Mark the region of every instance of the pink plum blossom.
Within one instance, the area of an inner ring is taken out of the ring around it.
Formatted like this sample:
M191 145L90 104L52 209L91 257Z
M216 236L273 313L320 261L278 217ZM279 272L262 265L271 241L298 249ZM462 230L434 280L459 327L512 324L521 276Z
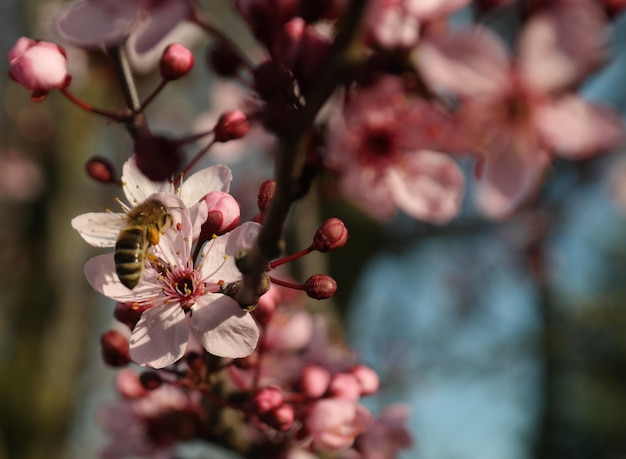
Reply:
M403 91L401 80L394 77L386 77L370 88L357 92L344 109L342 114L330 119L329 146L326 165L340 175L344 191L374 218L389 219L394 216L397 207L414 218L435 223L445 223L458 214L464 191L464 177L456 162L446 155L430 149L445 146L452 124L443 111L423 100L409 101Z
M350 447L358 436L372 425L372 417L368 410L354 401L343 398L328 398L317 401L313 406L305 422L306 427L315 445L320 448L328 450L337 450Z
M63 9L55 21L55 26L60 36L78 46L96 48L104 45L113 46L121 46L133 33L134 37L134 47L138 53L144 53L153 48L180 22L190 18L193 12L191 0L80 0L71 3Z
M199 434L200 426L206 416L202 408L194 397L190 397L182 390L171 385L164 385L159 388L148 392L142 397L121 400L113 404L103 406L98 413L98 420L109 438L107 445L101 451L99 457L103 459L116 459L136 457L155 459L167 459L172 457L173 449L178 441L185 441ZM129 376L125 374L121 374L125 378Z
M623 138L623 127L620 117L610 109L588 101L573 93L566 91L568 87L586 75L589 69L598 59L598 47L593 44L601 30L597 21L587 18L578 24L582 29L578 31L573 23L566 24L567 19L575 20L568 14L563 17L545 12L530 20L519 39L518 60L512 60L502 41L487 29L477 27L469 30L461 30L442 36L434 36L422 42L417 62L418 67L431 87L458 95L463 103L459 112L460 127L466 138L466 144L479 158L476 174L478 178L477 201L482 213L493 218L503 218L509 215L536 193L554 154L570 159L586 158L616 146ZM575 50L558 48L559 43L548 38L554 34L566 36L578 43Z
M66 87L69 81L65 51L56 44L43 41L37 41L24 37L20 37L8 53L9 66L9 76L26 89L40 95L44 95L52 89Z
M395 458L400 451L411 446L413 441L410 433L407 429L406 424L409 414L409 410L408 406L401 404L394 404L384 409L376 418L373 425L357 439L356 448L361 454L361 459L384 459Z
M364 21L366 30L371 40L386 48L409 48L417 44L420 34L420 23L437 18L446 16L463 8L469 4L470 0L370 0Z
M122 204L123 209L127 210L143 202L154 193L165 193L178 196L189 209L193 224L193 235L195 240L199 236L202 224L207 220L207 205L201 200L204 196L213 191L229 192L232 174L228 167L221 165L214 166L203 169L190 176L177 188L170 181L152 182L140 172L133 156L123 164L122 175L123 192L129 204ZM93 212L77 216L72 221L72 227L77 230L86 242L95 247L113 247L124 222L124 213L102 212Z
M143 312L130 337L130 357L137 363L157 368L162 368L180 359L186 350L190 331L207 351L214 355L233 358L244 357L252 353L258 341L259 333L254 319L239 307L235 301L219 292L223 286L241 279L241 274L234 262L234 255L240 249L251 246L261 225L249 222L222 236L211 240L203 248L198 266L194 266L191 256L192 244L192 224L189 212L182 201L173 195L157 193L151 197L162 202L168 209L174 222L174 227L169 229L154 248L156 260L146 265L140 283L131 291L121 283L116 273L112 253L94 257L85 264L85 274L90 285L98 292L116 301L125 302L147 303L154 306Z

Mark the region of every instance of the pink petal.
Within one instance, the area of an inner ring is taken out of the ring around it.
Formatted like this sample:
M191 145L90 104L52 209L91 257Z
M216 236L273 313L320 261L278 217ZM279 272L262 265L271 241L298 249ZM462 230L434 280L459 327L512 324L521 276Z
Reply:
M175 302L149 309L143 313L132 333L130 340L130 356L136 363L156 368L162 368L175 362L183 355L188 341L188 328L183 310Z
M229 297L219 294L206 294L196 302L192 309L192 314L190 324L198 339L209 353L222 357L239 358L249 356L256 347L259 336L259 330L252 316L241 309L237 303Z
M207 280L216 282L220 280L227 282L232 282L241 278L241 274L234 261L234 256L239 250L249 248L253 245L260 229L262 225L252 222L246 222L233 230L219 237L208 242L205 246L203 250L202 270L203 276L208 276Z
M192 9L189 0L172 0L164 2L162 1L153 2L148 8L148 12L149 16L145 19L146 24L142 26L141 30L138 30L136 39L134 41L134 46L137 53L141 54L151 50L153 48L171 32L178 23L190 17L192 13Z
M571 159L581 159L617 147L624 139L624 129L621 117L614 111L606 107L590 103L575 95L571 95L562 98L552 104L544 106L537 112L536 119L537 128L541 133L547 143L555 149L559 155Z
M464 29L441 36L426 37L422 42L416 53L416 65L430 86L436 89L451 92L458 95L471 96L492 95L501 93L508 85L509 55L503 43L495 34L484 28L475 27L470 29Z
M230 188L230 184L232 180L232 173L228 167L223 165L217 165L202 169L185 179L181 188L180 196L189 207L200 201L204 196L213 191L217 191L228 192Z
M495 219L506 218L519 206L532 196L538 189L542 175L549 162L549 155L544 151L523 150L512 148L508 149L504 148L495 153L485 161L482 170L481 181L478 188L476 197L479 209L487 216Z
M69 4L56 19L54 25L60 35L80 46L120 45L126 40L139 18L142 4L137 0L128 0L124 1L114 0L84 0Z
M599 5L592 1L558 1L534 14L526 24L518 42L519 50L520 72L526 82L535 88L545 92L562 89L579 81L602 62L607 37L605 16Z
M121 228L123 227L125 214L121 213L112 213L99 212L95 213L88 213L80 215L72 219L71 223L72 227L78 231L81 236L86 242L95 247L114 247Z
M123 302L152 302L159 296L161 289L156 282L156 275L153 269L144 269L142 278L134 289L130 290L121 283L115 271L113 253L106 254L99 255L88 260L84 267L84 272L87 280L94 290L116 301Z
M463 8L469 4L471 0L405 0L405 7L409 10L410 14L414 15L421 20L426 20L446 16Z
M161 192L168 192L173 193L173 187L169 181L157 182L151 181L140 172L136 164L135 157L131 156L128 161L124 163L122 171L122 180L124 193L130 204L134 206L146 200L151 194Z
M170 216L170 224L165 228L165 232L155 250L160 256L172 264L180 266L185 264L190 258L192 241L190 237L192 233L192 224L189 211L181 199L172 194L166 193L156 193L149 196L148 199L155 199L165 205Z
M396 206L392 191L388 184L383 171L379 171L371 167L362 167L357 164L355 164L343 174L341 184L346 194L355 200L362 209L373 217L380 220L387 220L393 217L396 212Z
M390 168L387 180L391 189L397 205L408 214L413 217L422 220L435 223L444 223L455 217L459 211L464 193L465 180L463 174L455 161L443 154L431 151L421 151L407 155L400 168Z

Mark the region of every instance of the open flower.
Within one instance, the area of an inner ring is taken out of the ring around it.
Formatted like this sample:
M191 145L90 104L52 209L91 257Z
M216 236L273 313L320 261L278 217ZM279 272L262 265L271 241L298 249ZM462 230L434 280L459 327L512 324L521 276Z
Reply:
M152 198L160 200L168 209L174 223L161 238L159 244L152 248L153 253L145 267L141 279L135 288L130 290L121 283L116 273L113 253L94 257L85 264L85 274L88 281L95 290L116 301L126 303L151 304L150 308L144 311L130 338L130 355L135 362L156 368L162 368L178 360L184 353L188 343L190 331L208 352L217 356L235 358L247 356L255 349L260 334L253 318L239 307L235 301L220 293L223 286L240 279L241 275L234 262L234 256L237 251L252 245L261 225L249 222L222 236L214 238L205 245L200 256L200 261L195 267L191 257L193 228L189 212L182 200L173 195L157 192Z
M64 38L76 45L91 48L105 45L112 46L122 45L131 35L135 35L135 46L138 53L143 53L151 49L170 33L178 23L191 17L192 11L191 0L130 0L126 1L114 0L80 0L71 3L65 7L56 19L55 24L58 33Z
M123 165L122 176L123 191L129 204L121 205L126 211L147 199L155 193L164 193L178 196L189 209L193 225L193 238L196 239L200 233L201 225L207 220L207 206L202 197L214 191L228 192L232 178L232 173L228 167L221 165L212 166L201 170L189 177L177 189L170 181L158 182L151 181L140 172L133 156ZM124 212L119 213L107 212L96 212L79 215L72 220L72 227L77 230L86 242L95 247L113 247L124 223Z
M332 119L326 165L340 175L344 190L375 218L388 219L395 215L396 206L416 219L442 224L457 215L464 191L464 176L453 159L432 149L444 145L449 138L450 122L444 113L436 107L424 101L409 102L404 94L401 79L387 76L372 87L359 92L350 101L340 116Z
M556 1L530 18L519 37L516 59L511 59L503 41L486 29L477 27L428 38L423 41L418 55L417 66L431 87L457 95L462 102L458 117L469 148L479 156L477 175L480 182L477 191L478 206L485 215L494 218L505 218L535 195L554 154L573 160L587 158L617 146L624 138L622 122L618 114L610 109L584 99L568 90L583 80L602 58L601 39L605 23L595 2L574 2Z

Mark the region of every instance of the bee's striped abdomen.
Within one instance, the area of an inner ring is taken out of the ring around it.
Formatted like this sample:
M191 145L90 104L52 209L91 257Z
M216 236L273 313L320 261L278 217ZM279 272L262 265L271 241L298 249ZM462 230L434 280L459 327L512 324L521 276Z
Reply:
M120 233L115 246L114 257L116 272L120 280L127 288L132 289L136 286L142 276L146 251L148 244L145 227L137 226L130 226L123 229Z

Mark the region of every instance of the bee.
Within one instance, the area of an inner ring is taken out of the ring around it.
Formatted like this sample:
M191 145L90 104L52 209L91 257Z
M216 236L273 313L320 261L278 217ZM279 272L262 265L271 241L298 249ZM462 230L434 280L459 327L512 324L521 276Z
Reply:
M121 230L117 239L114 252L114 259L116 272L119 279L127 288L132 289L136 286L141 278L144 267L144 262L147 256L149 247L158 244L160 237L171 218L165 206L159 200L153 199L144 202L128 211L125 218L125 225Z

